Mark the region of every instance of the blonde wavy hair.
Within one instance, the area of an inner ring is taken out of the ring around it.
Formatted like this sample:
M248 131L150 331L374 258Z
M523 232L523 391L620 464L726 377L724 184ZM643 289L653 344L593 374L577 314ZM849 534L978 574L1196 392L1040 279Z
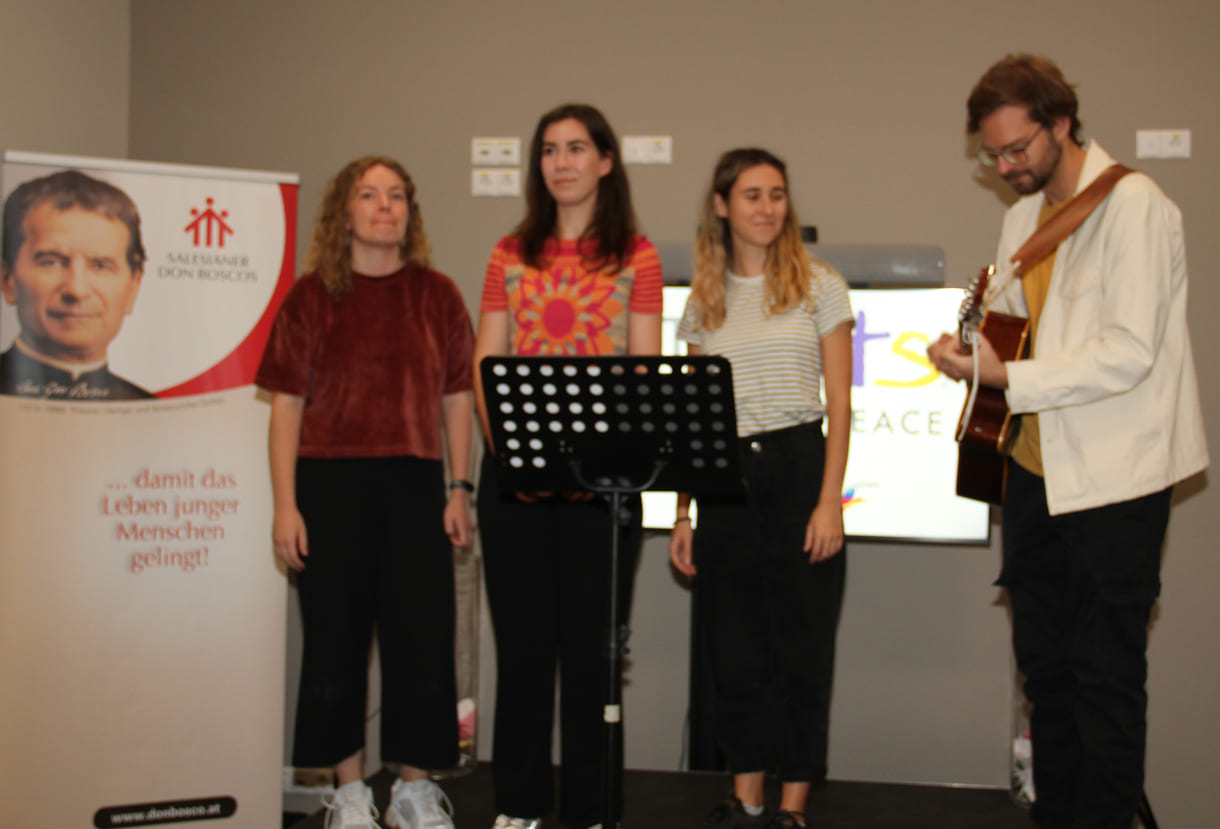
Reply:
M403 182L407 199L408 219L406 230L399 246L404 261L431 268L431 245L425 232L412 178L398 161L387 157L365 156L348 163L329 183L322 200L307 261L309 270L316 271L331 295L350 293L353 285L351 263L351 236L348 224L348 206L356 185L364 174L373 167L382 166L393 172Z
M760 165L769 166L779 171L788 190L786 166L782 160L765 150L757 148L739 148L724 153L717 163L702 209L695 250L691 292L699 313L698 324L704 330L714 330L723 325L725 317L726 272L733 259L733 241L728 219L717 216L715 210L716 195L728 203L731 191L739 176L747 170ZM789 191L788 207L781 231L768 250L764 270L769 314L779 314L814 298L810 291L811 258L801 239L799 224Z

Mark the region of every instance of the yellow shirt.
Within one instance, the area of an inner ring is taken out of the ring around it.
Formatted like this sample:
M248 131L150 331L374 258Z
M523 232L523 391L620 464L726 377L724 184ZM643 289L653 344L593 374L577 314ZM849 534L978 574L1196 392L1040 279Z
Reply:
M1053 251L1021 275L1022 289L1029 313L1030 329L1028 340L1028 356L1033 357L1036 352L1037 332L1041 314L1048 292L1057 253ZM1044 474L1041 454L1039 421L1036 413L1019 415L1019 429L1010 456L1026 470L1040 476ZM1042 225L1057 213L1066 202L1051 206L1044 202L1039 213L1038 226Z

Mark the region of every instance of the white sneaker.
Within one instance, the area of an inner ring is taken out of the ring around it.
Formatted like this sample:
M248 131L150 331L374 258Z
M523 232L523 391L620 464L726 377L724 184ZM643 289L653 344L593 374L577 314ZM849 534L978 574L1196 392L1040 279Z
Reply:
M378 812L373 802L373 793L370 787L361 781L354 781L338 788L332 795L323 795L323 804L327 812L324 822L324 829L378 829L376 821Z
M439 786L430 780L424 779L409 782L399 779L393 785L391 791L391 801L386 813L386 825L395 829L454 829L451 803Z
M530 819L510 817L501 813L497 817L493 825L493 829L540 829L541 825L541 818Z

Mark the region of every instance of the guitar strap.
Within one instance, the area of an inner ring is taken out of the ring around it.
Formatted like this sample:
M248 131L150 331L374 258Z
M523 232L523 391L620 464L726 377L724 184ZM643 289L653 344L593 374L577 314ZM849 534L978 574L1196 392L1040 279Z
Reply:
M1106 197L1121 178L1135 171L1117 162L1107 168L1082 191L1069 200L1054 216L1038 228L1010 259L1013 264L1015 274L1019 276L1057 248L1059 244L1078 228L1081 224Z

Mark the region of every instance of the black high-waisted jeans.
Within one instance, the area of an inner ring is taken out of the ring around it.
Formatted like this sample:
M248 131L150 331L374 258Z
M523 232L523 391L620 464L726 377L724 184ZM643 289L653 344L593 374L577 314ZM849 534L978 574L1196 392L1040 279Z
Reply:
M836 631L845 577L846 551L811 566L803 547L806 525L820 494L825 450L821 422L741 438L739 446L748 493L745 498L697 497L698 525L694 539L695 579L713 676L716 738L734 774L774 769L782 782L819 781L826 777L828 729Z

